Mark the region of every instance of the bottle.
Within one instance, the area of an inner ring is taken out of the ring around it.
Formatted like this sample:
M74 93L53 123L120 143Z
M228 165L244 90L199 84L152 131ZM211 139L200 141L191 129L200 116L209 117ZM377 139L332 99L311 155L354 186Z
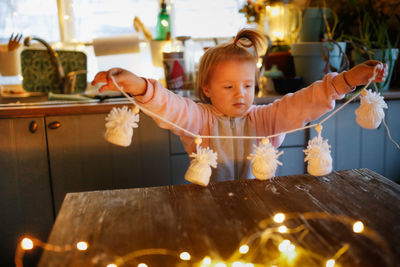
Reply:
M171 32L170 17L166 9L166 5L165 0L161 0L161 11L159 12L156 27L156 33L155 40L170 40L171 36Z

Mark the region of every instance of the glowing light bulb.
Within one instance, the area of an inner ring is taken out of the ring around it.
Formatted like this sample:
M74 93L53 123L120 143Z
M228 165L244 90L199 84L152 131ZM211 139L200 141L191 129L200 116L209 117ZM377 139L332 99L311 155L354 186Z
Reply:
M180 254L180 258L183 260L187 260L186 261L190 260L191 257L189 253L187 252L183 252Z
M145 263L141 263L137 265L139 266L137 267L148 267Z
M270 11L271 7L272 6L267 5L266 8L267 11Z
M326 263L326 267L334 267L335 265L335 260L333 259L329 259Z
M24 238L21 242L21 248L25 250L31 250L33 247L34 246L33 241L29 238Z
M285 226L280 226L278 229L279 232L282 233L286 233L287 231L287 227Z
M278 213L276 214L275 214L274 218L273 218L276 223L282 223L285 219L285 215L282 213Z
M117 265L112 263L110 264L109 264L105 267L117 267Z
M246 254L249 250L249 249L248 245L243 245L239 248L239 252L242 254Z
M363 231L364 230L364 226L362 222L360 221L358 221L354 223L353 226L353 230L355 233L359 233Z
M283 252L287 252L288 250L289 244L290 246L290 241L286 239L287 240L282 241L279 245L278 247L279 251Z
M287 249L288 252L294 252L295 250L295 245L291 244L290 244Z
M202 264L206 265L210 265L211 263L212 262L210 257L207 256L203 259Z
M88 249L88 245L87 242L81 241L79 242L78 242L76 246L78 250L83 251L87 250Z
M242 267L245 265L241 262L240 262L236 261L238 262L233 262L232 265L232 267Z

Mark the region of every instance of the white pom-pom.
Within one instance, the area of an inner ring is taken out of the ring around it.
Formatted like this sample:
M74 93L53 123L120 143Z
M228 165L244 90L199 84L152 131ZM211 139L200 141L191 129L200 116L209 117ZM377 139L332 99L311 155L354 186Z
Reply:
M282 166L281 162L276 159L283 154L283 151L279 152L276 150L268 140L264 139L259 146L253 145L255 149L254 153L251 153L248 157L252 162L252 172L255 177L260 180L265 180L274 177L278 164Z
M360 107L355 111L357 123L362 127L368 129L376 129L381 123L385 115L383 108L388 108L388 107L383 97L378 93L373 92L370 90L365 91L367 92L363 92L363 96L360 97Z
M189 157L195 158L191 162L189 167L185 175L185 179L190 182L203 186L207 186L209 182L212 171L211 172L211 167L216 168L217 166L217 153L209 148L202 148L197 141L197 153L192 153Z
M137 128L138 126L137 122L139 122L139 114L135 114L132 110L128 110L127 106L123 106L125 107L119 108L114 107L110 112L105 119L107 121L106 125L106 129L105 138L107 141L116 145L123 146L125 147L130 145L131 143L133 132L133 128Z
M305 151L306 156L304 161L308 161L308 165L307 169L308 173L314 176L320 176L329 174L332 170L332 158L330 154L330 146L327 139L323 140L321 136L321 132L317 130L319 135L310 140L309 140L307 149L302 151Z

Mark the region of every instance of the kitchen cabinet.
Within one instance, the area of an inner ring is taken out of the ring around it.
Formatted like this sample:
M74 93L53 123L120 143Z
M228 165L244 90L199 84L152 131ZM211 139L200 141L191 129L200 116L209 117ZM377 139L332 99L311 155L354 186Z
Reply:
M46 240L59 209L66 193L110 189L156 186L166 185L170 184L169 147L169 132L158 127L150 117L141 114L139 128L135 129L132 144L128 147L119 147L108 142L104 139L106 114L90 114L87 115L49 116L33 118L0 119L0 208L1 212L0 224L2 231L0 235L0 255L2 266L13 266L14 252L18 242L25 234L29 234L42 240ZM35 265L39 255L27 256L26 266Z
M43 240L46 240L54 220L51 187L48 164L46 137L44 118L30 118L0 119L0 209L1 213L0 220L0 252L1 266L14 266L14 254L17 244L26 233ZM40 251L36 251L27 255L26 265L33 265L33 262L37 261Z
M71 192L76 192L123 188L158 186L170 184L169 170L169 135L167 130L159 128L151 118L141 113L139 127L135 128L131 145L127 147L122 147L111 144L104 139L106 114L75 115L69 116L46 116L47 125L58 125L58 127L47 127L47 138L49 150L49 160L54 196L55 209L57 214L66 193Z
M400 183L400 151L394 144L390 142L385 129L383 123L376 130L371 130L362 128L357 124L356 119L355 111L359 106L359 102L354 102L349 104L327 121L323 125L322 135L324 139L328 139L328 142L331 147L331 154L333 161L333 170L342 170L358 168L368 168L396 182ZM386 116L386 120L393 139L399 142L400 138L400 126L398 116L400 109L400 101L390 100L386 100L389 109L385 110ZM316 136L316 131L312 128L310 131L311 138Z

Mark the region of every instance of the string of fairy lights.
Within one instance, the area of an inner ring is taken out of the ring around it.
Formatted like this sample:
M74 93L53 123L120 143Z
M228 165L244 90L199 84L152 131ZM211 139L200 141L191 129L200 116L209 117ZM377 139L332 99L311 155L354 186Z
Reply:
M392 253L387 243L377 232L365 226L363 222L346 216L330 214L323 212L289 213L279 213L258 223L258 228L243 239L234 252L227 260L214 256L205 255L201 258L194 257L187 251L178 251L162 248L147 248L133 251L125 255L109 255L114 259L101 266L108 267L120 267L126 265L132 266L133 261L137 267L150 267L145 260L148 256L154 257L162 255L172 257L181 262L187 262L190 266L203 267L247 267L268 266L273 267L296 266L303 259L312 258L326 267L332 267L339 266L342 256L352 249L351 243L345 243L329 257L323 256L308 249L301 245L299 241L304 241L310 232L307 226L310 221L326 220L339 223L351 229L353 233L361 235L372 241L382 251L382 259L387 266L395 266ZM268 136L204 136L193 133L137 104L135 100L123 91L112 76L111 78L115 85L130 102L135 105L133 113L138 114L140 110L144 110L148 114L184 132L195 139L197 146L198 153L211 154L213 162L217 156L208 149L201 150L200 145L203 138L262 139L261 147L255 149L269 154L272 147L267 147L269 138L315 127L320 138L323 123L361 94L365 94L366 89L376 76L377 67L375 67L374 74L362 90L356 94L318 123ZM43 242L33 237L24 237L16 248L15 261L16 267L22 267L25 253L37 247L56 253L67 253L73 251L79 251L84 252L90 250L93 246L84 240L80 240L75 243L61 246ZM131 117L127 128L137 127L138 117ZM293 226L294 221L299 219L305 223ZM272 151L272 158L276 159L280 154ZM253 153L249 158L256 157ZM265 247L271 248L266 252ZM208 181L202 184L207 185ZM112 121L108 123L115 124Z
M295 243L304 240L311 231L305 226L309 223L288 227L290 221L296 221L300 218L306 222L325 220L339 223L347 227L356 235L361 235L374 243L374 251L379 250L385 266L395 266L393 255L387 242L375 231L365 226L363 222L347 216L330 214L323 212L307 212L305 213L278 213L258 223L258 228L243 239L229 258L223 259L207 255L195 258L187 251L177 251L161 248L151 248L136 250L122 256L116 255L111 255L114 260L101 265L107 267L113 267L132 266L132 262L139 262L134 266L141 267L152 267L146 261L146 257L168 256L176 259L177 262L186 262L189 266L202 267L247 267L268 266L272 267L291 266L300 266L303 259L318 261L323 267L331 267L340 266L341 257L353 248L349 243L345 243L329 257L323 256ZM35 238L25 237L18 245L15 256L16 267L23 267L23 258L25 253L37 247L57 253L67 253L72 251L85 252L91 249L90 243L82 240L75 243L62 246L45 243ZM290 237L296 240L291 242ZM347 266L352 264L346 261Z

